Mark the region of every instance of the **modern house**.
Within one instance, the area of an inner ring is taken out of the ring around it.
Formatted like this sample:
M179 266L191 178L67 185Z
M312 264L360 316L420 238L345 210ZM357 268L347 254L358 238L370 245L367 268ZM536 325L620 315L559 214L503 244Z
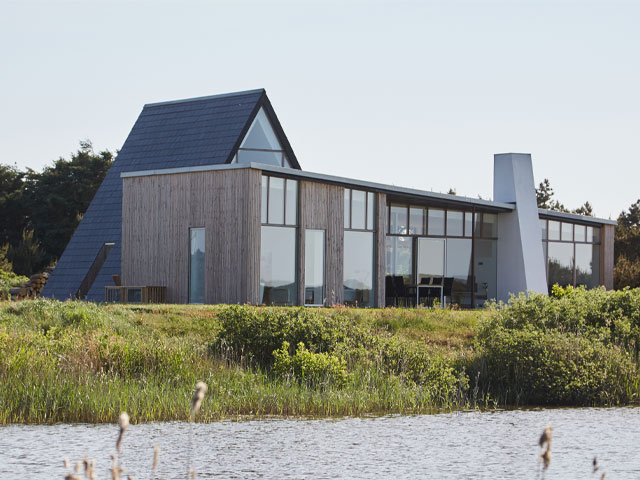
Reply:
M530 154L497 154L494 159L494 201L468 198L303 171L263 89L244 92L146 105L139 117L42 293L45 297L105 300L105 288L119 278L123 286L165 286L167 303L240 303L293 305L321 305L344 304L361 306L410 305L438 302L476 308L489 299L507 300L509 294L528 291L547 292L551 284L613 287L613 221L537 209Z

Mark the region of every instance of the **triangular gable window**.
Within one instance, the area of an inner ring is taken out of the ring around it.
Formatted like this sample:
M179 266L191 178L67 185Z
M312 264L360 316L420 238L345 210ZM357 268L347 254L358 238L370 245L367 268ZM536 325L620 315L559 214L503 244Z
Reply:
M265 112L261 107L231 163L249 164L250 163L259 163L278 166L290 167L290 164Z

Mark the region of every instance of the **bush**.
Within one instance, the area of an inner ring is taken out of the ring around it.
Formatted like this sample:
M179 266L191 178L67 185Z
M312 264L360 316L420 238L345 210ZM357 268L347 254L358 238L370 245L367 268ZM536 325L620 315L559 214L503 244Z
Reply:
M347 374L346 363L342 358L326 353L314 353L307 350L303 342L298 343L297 349L293 357L289 352L289 343L285 341L280 349L274 351L273 354L275 360L273 366L273 373L279 376L285 376L289 375L299 381L315 386L332 384L343 387L347 380Z
M29 280L27 277L22 276L9 272L0 269L0 300L7 300L9 297L9 290L14 287L17 287Z
M571 333L548 332L529 326L521 329L513 330L497 327L484 334L480 341L480 357L476 367L480 373L481 387L506 404L567 405L621 404L631 401L638 389L638 367L621 348Z

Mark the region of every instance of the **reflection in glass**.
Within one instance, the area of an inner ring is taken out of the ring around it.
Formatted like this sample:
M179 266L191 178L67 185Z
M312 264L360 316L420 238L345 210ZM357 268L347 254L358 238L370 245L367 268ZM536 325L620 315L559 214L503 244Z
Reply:
M350 228L351 216L350 199L351 189L345 188L344 191L344 228Z
M548 223L548 240L560 240L560 222L556 221L549 220Z
M365 230L366 214L366 195L364 191L355 190L351 190L351 216L352 214L351 223L351 229Z
M431 305L436 298L438 302L444 302L443 294L445 294L444 290L445 246L445 239L427 238L418 238L418 253L416 275L417 273L417 283L422 285L427 284L435 285L432 287L418 287L419 292L419 304L424 304Z
M573 285L574 257L574 243L569 243L548 242L548 263L549 291L551 291L551 287L555 284L565 287L569 285Z
M457 211L447 210L447 228L446 232L447 236L463 236L463 212Z
M600 270L599 266L600 256L600 249L598 245L584 244L576 244L575 249L576 281L576 285L584 285L588 288L594 288L598 286L600 282L599 274Z
M205 228L190 228L190 252L189 275L189 303L204 304L205 272Z
M270 177L269 186L268 218L268 223L273 224L284 224L284 178Z
M562 239L564 241L573 241L573 224L564 222L563 221L561 225Z
M498 219L496 214L483 213L482 218L482 237L489 238L493 238L497 237L498 233L497 225Z
M286 207L285 211L286 215L286 225L296 225L297 221L297 180L286 179Z
M447 239L446 254L445 290L444 294L449 296L448 303L466 307L471 307L471 286L472 282L471 271L472 243L471 239L459 239L452 238ZM449 284L451 285L451 291L447 291Z
M374 194L371 192L367 192L367 230L374 230L375 227L374 216L376 208L375 209Z
M541 238L544 240L546 240L547 232L547 222L545 219L541 219L539 220L541 231Z
M267 215L268 181L268 176L262 176L261 197L261 223L267 223Z
M406 206L390 206L390 233L395 234L407 234L407 220L408 210Z
M324 230L315 230L307 229L305 232L305 244L304 248L305 252L305 305L323 305L325 296L324 272L325 254L325 234Z
M428 235L445 235L445 215L444 210L436 209L428 209Z
M344 279L343 283L344 293L344 302L346 305L372 307L373 305L373 252L374 238L373 233L366 232L344 231Z
M424 230L423 227L423 219L424 213L423 215L424 209L417 207L410 207L410 234L415 235L423 235Z
M465 212L465 227L464 225L465 231L465 236L468 237L472 237L473 233L473 213L471 212Z
M412 237L386 236L386 274L394 276L403 276L405 284L412 283L412 264L413 260L412 249Z
M475 306L480 307L487 301L496 298L497 292L497 240L475 239L474 243L475 281Z
M578 242L585 242L586 240L586 227L583 225L575 225L574 228L575 241Z
M258 163L277 166L283 166L283 152L246 150L239 149L237 153L238 157L238 163L243 164Z
M598 227L593 227L593 242L595 243L599 243L601 240L601 229Z
M296 228L263 226L261 230L260 286L260 304L293 305L297 303L297 286L295 270L296 254Z

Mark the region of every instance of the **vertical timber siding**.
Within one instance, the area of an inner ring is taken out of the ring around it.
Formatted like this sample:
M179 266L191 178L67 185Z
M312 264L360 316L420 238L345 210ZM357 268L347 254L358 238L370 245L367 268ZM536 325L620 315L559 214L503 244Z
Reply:
M386 195L381 193L376 194L377 200L377 208L376 237L374 254L375 258L374 271L375 307L382 308L386 306L385 297L386 252L386 225L387 221L386 208Z
M124 285L163 285L167 287L167 301L171 303L187 303L189 274L189 228L204 227L206 247L205 262L205 303L257 303L259 290L260 214L260 171L251 169L242 170L215 171L127 178L123 181L122 280Z
M325 230L325 276L326 294L325 305L343 304L343 271L344 249L344 188L332 185L305 181L300 181L299 200L299 218L300 226L298 234L298 304L304 304L304 275L305 247L304 242L306 229L314 229Z
M613 279L614 257L614 240L615 226L611 225L603 225L601 232L601 256L600 254L601 262L601 283L608 290L613 289Z

